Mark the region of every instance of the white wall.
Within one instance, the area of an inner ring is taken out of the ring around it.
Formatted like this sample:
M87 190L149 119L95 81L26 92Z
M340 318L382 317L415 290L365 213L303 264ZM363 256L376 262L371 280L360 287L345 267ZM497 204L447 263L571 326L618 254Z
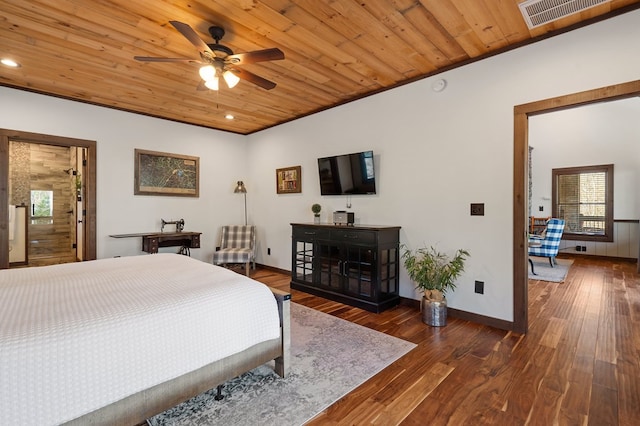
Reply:
M202 230L204 249L193 251L192 256L209 260L218 226L243 220L242 198L232 193L234 180L243 179L248 186L249 222L259 226L259 263L290 270L290 222L312 222L311 204L321 203L324 222L332 210L345 209L346 197L320 197L316 161L317 157L373 149L375 153L378 195L351 197L357 223L402 226L401 241L411 248L427 243L449 253L464 247L472 253L464 275L458 280L458 289L448 297L450 307L509 321L513 320L512 303L513 106L520 104L623 82L639 79L640 61L636 46L640 35L640 10L625 15L426 79L248 136L248 138L0 87L0 127L86 139L98 140L98 257L139 253L139 242L109 239L108 234L158 230L160 219L185 217L187 230ZM193 155L201 157L201 194L199 199L133 196L133 148L139 148ZM275 194L275 169L294 165L302 165L302 194ZM403 271L400 291L402 296L418 298L411 283ZM469 216L470 203L485 202L485 217ZM441 93L431 91L432 81L445 77L449 86ZM474 294L474 280L485 280L485 295Z
M640 97L590 105L531 117L529 121L529 144L534 147L532 154L532 215L543 217L551 215L552 209L551 193L552 187L552 169L557 168L610 164L614 164L614 219L621 221L636 220L640 219L640 123ZM638 223L615 223L614 228L614 242L589 242L570 240L561 242L561 250L569 250L574 254L576 245L586 246L587 250L578 254L634 258L638 256ZM543 212L539 212L539 207L543 207Z
M512 264L513 182L513 109L515 105L639 79L640 57L637 53L637 41L640 35L640 10L607 21L491 58L252 135L249 161L254 190L251 195L257 207L253 219L261 231L261 262L286 269L290 268L290 222L311 222L310 206L317 202L323 206L322 219L327 221L332 210L345 209L346 197L320 197L316 158L323 156L373 149L377 168L377 196L352 196L352 209L359 224L402 225L401 242L412 248L427 243L452 254L457 248L467 248L472 255L454 293L447 296L451 307L509 321L513 320ZM277 195L275 189L275 168L302 165L302 194ZM403 271L400 292L403 297L418 298L412 284ZM485 202L485 217L470 216L470 203ZM447 89L438 93L431 90L431 84L441 77L448 81ZM485 295L474 294L474 280L485 280ZM271 256L266 255L266 247L271 247Z
M532 216L546 216L551 214L552 208L551 199L552 169L557 168L610 164L614 164L614 218L618 220L640 219L640 213L640 126L640 97L590 105L531 117L529 121L529 144L534 148L532 154ZM545 211L538 212L541 205Z
M97 141L97 258L140 254L141 242L139 238L121 239L109 238L110 234L134 233L160 231L161 219L172 220L184 218L186 231L201 231L203 248L191 250L192 257L209 261L214 250L219 227L223 224L244 222L243 199L233 192L236 180L246 180L246 168L247 142L245 137L237 135L70 101L7 88L0 86L0 127L30 132ZM158 196L134 196L134 148L196 156L200 157L200 198ZM162 251L176 251L168 248Z

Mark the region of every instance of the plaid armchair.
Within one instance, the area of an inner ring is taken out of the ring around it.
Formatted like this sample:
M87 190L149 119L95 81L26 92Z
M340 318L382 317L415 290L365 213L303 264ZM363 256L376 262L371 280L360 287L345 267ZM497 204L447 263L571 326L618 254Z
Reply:
M217 265L232 263L246 263L246 275L249 276L250 265L253 261L253 267L255 270L255 226L246 226L237 225L235 226L223 226L221 232L221 238L220 245L213 254L213 263Z
M535 236L531 236L528 251L528 256L548 257L551 267L553 267L555 262L555 257L557 256L560 242L565 224L563 219L552 218L547 223L546 229L543 233L545 238L540 238ZM533 242L538 242L539 244L532 245Z

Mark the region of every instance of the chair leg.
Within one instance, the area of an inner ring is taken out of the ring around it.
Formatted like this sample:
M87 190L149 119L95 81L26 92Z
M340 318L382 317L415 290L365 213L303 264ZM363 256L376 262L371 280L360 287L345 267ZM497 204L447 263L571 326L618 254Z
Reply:
M554 259L555 261L554 257L549 257L549 261L552 268L554 267Z
M246 272L246 276L250 276L250 266L251 262L249 261L250 262L246 262L245 267Z
M531 268L531 271L533 275L537 275L534 270L534 265L530 257L528 260L530 264Z

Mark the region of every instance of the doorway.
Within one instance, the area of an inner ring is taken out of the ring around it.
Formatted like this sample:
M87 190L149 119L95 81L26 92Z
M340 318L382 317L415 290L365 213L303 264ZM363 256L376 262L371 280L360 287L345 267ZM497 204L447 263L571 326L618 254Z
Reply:
M7 269L15 258L15 250L25 250L26 255L23 264L30 266L96 259L96 188L95 184L96 142L92 141L0 129L0 213L0 246L10 250L0 250L0 269ZM26 241L23 248L17 241L22 232ZM21 215L24 228L16 223Z
M84 173L83 159L86 148L80 147L49 145L16 141L10 139L9 144L9 228L9 247L10 267L21 266L41 266L62 263L69 263L84 260L83 245L84 231L81 225L84 219L82 205L83 192L82 177ZM16 236L15 229L21 230Z
M513 247L513 304L514 308L513 319L513 330L520 333L526 333L528 326L528 304L527 287L528 279L527 246L528 210L528 120L530 116L601 102L606 102L640 95L640 80L634 81L554 98L516 106L514 110L514 161L513 234L514 238Z

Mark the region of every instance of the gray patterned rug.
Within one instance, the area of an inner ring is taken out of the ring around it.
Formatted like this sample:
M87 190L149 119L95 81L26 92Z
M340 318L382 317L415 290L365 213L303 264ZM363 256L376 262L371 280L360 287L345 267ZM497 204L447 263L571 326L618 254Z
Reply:
M552 268L549 263L548 258L530 257L533 262L536 275L533 275L529 264L528 266L528 278L531 280L537 280L553 282L564 282L567 274L573 262L573 259L556 259L556 265Z
M223 390L225 397L222 401L214 401L215 389L205 392L178 406L148 420L150 426L167 425L301 425L415 347L414 344L320 312L292 302L291 307L291 350L292 360L289 377L282 379L274 373L272 365L266 364L226 383Z

